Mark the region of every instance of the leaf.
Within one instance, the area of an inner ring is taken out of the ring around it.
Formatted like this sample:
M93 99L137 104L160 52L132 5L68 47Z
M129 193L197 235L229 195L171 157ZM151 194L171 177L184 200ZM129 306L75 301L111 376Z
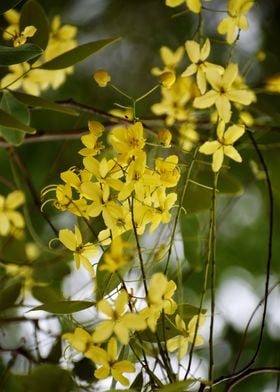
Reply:
M3 0L0 3L0 15L4 13L10 9L13 8L23 0L7 0L3 1Z
M113 291L121 282L121 280L118 274L107 271L106 270L100 271L100 267L102 264L102 258L98 264L98 266L96 274L96 297L97 301L101 300L105 296Z
M159 391L166 392L181 392L188 391L186 388L190 385L197 381L195 380L190 379L188 380L178 381L168 385L166 385L163 387L159 389Z
M67 392L72 391L74 386L73 381L69 372L53 364L42 364L33 369L29 377L28 384L28 392L48 392L52 391Z
M34 25L37 29L37 30L33 37L31 37L27 40L32 43L37 45L44 50L48 44L49 36L49 24L47 16L44 10L41 5L37 1L33 0L28 0L23 6L21 10L20 21L20 28L21 32L26 26Z
M24 125L28 126L30 118L29 111L27 107L23 103L19 101L8 91L4 91L1 101L0 106L1 110L2 109L7 113L11 114L15 113L17 115L17 119ZM24 139L25 134L20 130L16 127L12 127L0 125L0 135L9 143L13 145L20 145ZM1 113L0 115L0 123L1 121Z
M32 289L32 294L35 298L41 302L45 303L63 301L64 299L62 295L56 290L52 287L48 286L34 286Z
M95 302L85 301L73 300L75 301L63 301L49 302L39 306L33 308L29 311L34 311L41 310L55 314L69 314L77 312L86 309L95 305Z
M105 39L97 41L90 42L76 47L66 52L43 64L38 68L50 70L54 70L66 68L74 65L82 61L93 54L110 44L116 42L119 38L113 38L109 39Z
M136 390L137 391L141 391L143 386L144 379L143 378L143 374L141 370L137 375L133 382L132 381L131 388Z
M91 383L95 380L94 373L94 372L96 368L93 362L89 359L84 357L80 360L76 362L74 362L74 366L73 371L74 375L78 377L81 380Z
M36 57L37 57L43 53L42 49L37 45L30 43L28 43L15 48L1 45L0 46L0 67L3 66L9 66L9 65L21 63L32 59Z
M45 360L45 362L56 364L58 364L62 356L62 353L61 340L59 337L54 343L48 355Z
M21 290L21 282L17 280L15 281L10 281L3 287L5 288L1 288L0 297L0 311L7 309L14 305L14 304L18 298Z
M79 112L71 108L68 108L56 103L43 98L23 93L12 91L14 92L11 92L17 99L29 106L37 108L42 108L48 110L65 113L71 115L78 116Z

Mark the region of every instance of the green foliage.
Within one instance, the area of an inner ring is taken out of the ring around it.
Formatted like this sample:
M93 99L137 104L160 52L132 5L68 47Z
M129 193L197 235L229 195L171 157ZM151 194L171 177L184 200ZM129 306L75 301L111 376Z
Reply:
M97 41L90 42L79 46L62 54L51 60L45 63L40 66L41 69L52 70L62 69L71 66L75 65L84 60L88 57L102 49L107 46L117 41L117 38L113 38L109 39L105 39Z
M15 7L23 0L5 0L0 3L0 15L4 13L10 9Z
M30 25L35 26L37 30L33 37L29 39L32 43L38 46L43 50L45 49L48 43L49 37L49 24L47 16L43 8L38 1L34 0L29 0L25 2L21 10L20 21L20 31L24 30L25 27Z
M30 119L30 115L27 106L18 100L8 91L4 91L1 99L0 108L6 112L12 115L16 113L17 117L10 121L6 121L7 127L0 125L0 135L8 142L12 145L17 145L21 144L27 131L28 128L31 134L35 132L35 130L29 127ZM18 123L20 122L24 126L19 127ZM0 114L0 123L2 117Z
M20 294L22 286L21 281L17 279L10 279L5 282L1 288L0 295L0 311L2 311L9 308L13 306L17 300Z
M72 300L74 301L65 301L49 302L45 303L42 305L37 306L31 309L30 311L34 311L41 310L55 314L71 314L91 307L95 304L94 302L86 301L80 301L76 300L76 301Z
M0 46L0 67L3 67L8 66L14 64L18 64L36 58L42 54L43 50L37 45L30 43L28 43L18 47L9 47L1 45Z

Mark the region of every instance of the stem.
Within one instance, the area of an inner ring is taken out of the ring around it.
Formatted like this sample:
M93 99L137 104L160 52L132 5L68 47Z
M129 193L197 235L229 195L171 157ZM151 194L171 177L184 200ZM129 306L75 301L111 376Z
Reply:
M209 367L208 378L211 384L213 379L214 357L213 343L214 333L214 329L215 307L215 299L216 277L216 193L218 178L218 173L214 173L214 185L212 195L212 199L211 218L211 223L210 230L211 236L210 253L209 258L211 258L211 312L210 325L209 346ZM210 385L209 392L212 388Z
M190 178L193 168L198 151L198 147L197 146L194 152L187 176L183 190L181 194L179 205L175 219L173 228L171 236L170 244L168 252L168 255L165 268L164 270L164 274L168 273L167 272L170 261L172 250L173 245L175 237L178 221L181 213L182 205L188 186L190 181L191 181Z

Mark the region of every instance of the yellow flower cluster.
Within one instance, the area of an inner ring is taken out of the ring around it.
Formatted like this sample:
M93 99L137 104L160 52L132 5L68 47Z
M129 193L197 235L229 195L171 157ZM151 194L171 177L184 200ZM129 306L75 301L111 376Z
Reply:
M72 168L60 174L64 184L50 185L43 190L43 197L50 192L55 192L54 205L59 211L67 211L77 216L85 218L91 224L93 219L101 215L106 228L99 233L98 238L101 245L109 245L112 239L119 241L112 244L111 250L106 260L108 270L115 270L123 266L128 258L124 257L121 262L117 261L121 256L124 245L122 241L117 239L122 234L131 230L140 235L144 233L146 226L150 224L150 233L154 232L161 223L168 223L171 218L171 209L175 204L177 197L175 192L169 192L169 188L175 188L180 178L180 172L178 166L178 158L175 154L164 158L156 158L153 168L148 166L146 152L144 151L145 141L143 126L141 122L114 128L109 135L109 141L115 152L116 156L110 159L105 158L97 159L96 156L100 151L102 145L99 140L104 129L101 123L94 121L89 121L89 133L82 136L81 140L85 147L78 151L83 157L83 168L80 170ZM89 271L93 272L89 261L97 252L96 246L91 243L83 243L82 236L77 225L74 232L68 229L62 229L59 233L59 239L67 248L73 252L77 267L82 263ZM119 250L114 246L119 243Z
M128 385L129 383L127 378L123 376L123 372L135 372L135 366L128 360L118 360L118 342L124 346L129 344L131 337L135 334L148 328L154 333L156 333L157 322L162 312L168 315L173 315L177 309L177 305L173 298L176 288L176 284L173 280L168 281L166 277L163 273L156 273L151 277L149 288L145 299L141 300L145 303L144 308L138 312L135 309L135 301L132 302L127 292L123 289L120 290L115 300L103 299L97 303L97 310L106 318L99 320L94 330L90 335L86 330L77 327L73 333L65 333L62 337L68 341L72 347L94 362L98 366L94 374L97 379L104 379L111 375L117 381L124 385ZM197 330L204 322L205 316L201 315L193 317L186 328L185 323L178 313L175 317L177 330L179 335L172 338L167 341L167 349L171 352L178 350L178 356L180 360L187 354L188 342L194 342L195 346L203 343L202 337L197 334ZM107 341L107 350L100 347Z
M25 62L23 63L10 65L8 68L10 73L6 74L1 81L1 88L8 86L12 91L21 88L26 92L33 95L38 95L43 91L49 88L57 89L65 80L67 75L73 73L73 67L57 70L46 70L35 68L42 64L49 61L65 52L74 48L77 44L75 37L77 33L77 27L70 25L61 25L60 17L55 15L50 27L50 34L48 44L42 56L32 65L32 70L29 63ZM22 33L19 30L20 13L12 8L3 15L10 24L3 33L3 39L14 39L14 46L18 46L24 44L27 38L36 34L36 28L33 26L27 26Z

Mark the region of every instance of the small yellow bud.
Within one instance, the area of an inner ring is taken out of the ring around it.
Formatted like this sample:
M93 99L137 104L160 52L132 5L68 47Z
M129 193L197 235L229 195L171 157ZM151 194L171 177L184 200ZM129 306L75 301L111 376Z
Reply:
M94 80L96 81L100 88L101 87L106 87L108 83L111 79L111 77L108 72L102 69L100 69L95 72L93 76Z
M171 132L167 129L163 129L159 131L158 136L158 141L165 147L170 147L170 143L171 143L172 136Z
M162 73L159 77L161 83L163 87L170 88L174 84L176 80L176 76L175 76L174 72L170 71L165 71L167 72Z

